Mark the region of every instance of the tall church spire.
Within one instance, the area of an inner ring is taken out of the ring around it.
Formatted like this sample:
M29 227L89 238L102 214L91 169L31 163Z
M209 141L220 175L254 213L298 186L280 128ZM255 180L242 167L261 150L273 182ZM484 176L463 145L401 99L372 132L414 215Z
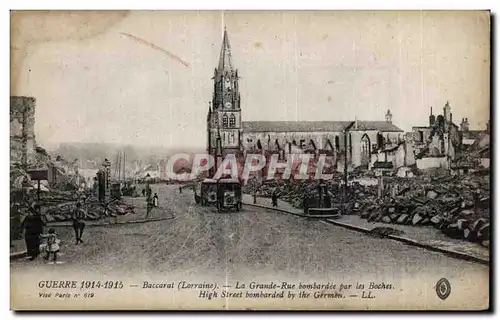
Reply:
M222 43L219 61L218 67L218 71L220 72L224 70L232 71L233 70L231 57L231 50L228 36L226 27L224 29L223 41Z

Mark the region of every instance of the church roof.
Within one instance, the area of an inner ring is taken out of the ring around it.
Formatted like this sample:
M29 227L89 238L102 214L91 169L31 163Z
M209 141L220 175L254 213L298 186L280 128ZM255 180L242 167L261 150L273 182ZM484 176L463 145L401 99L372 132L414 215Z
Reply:
M246 121L242 123L243 131L248 132L342 132L342 130L354 121ZM356 131L375 130L383 132L404 132L403 130L388 122L384 121L357 121L357 130L355 125L351 127L350 131Z
M223 38L220 55L218 67L218 71L228 70L231 71L233 70L232 64L231 51L227 30L225 28Z

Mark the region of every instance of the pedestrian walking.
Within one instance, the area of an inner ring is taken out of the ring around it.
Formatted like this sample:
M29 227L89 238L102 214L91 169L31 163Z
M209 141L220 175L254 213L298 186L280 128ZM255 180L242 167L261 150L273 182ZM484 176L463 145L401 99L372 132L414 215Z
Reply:
M85 226L84 219L86 215L85 211L81 208L81 204L77 202L76 207L76 209L73 214L73 227L75 234L75 244L83 243L82 236Z
M155 193L153 199L153 205L154 207L158 207L158 197L157 193Z
M253 194L253 204L256 204L257 202L257 195L256 190Z
M22 222L22 226L25 232L25 240L27 252L30 260L32 261L37 258L40 253L40 237L43 232L43 228L45 224L41 218L41 210L40 206L36 204L32 208L29 213Z
M272 197L272 205L273 207L277 207L278 205L277 201L278 197L276 190L274 192L273 190Z
M147 210L146 219L148 219L150 213L153 207L153 201L151 197L149 196L148 196L146 201L147 203Z
M57 236L54 229L52 228L48 230L48 234L44 235L41 235L42 238L46 238L47 239L46 250L46 254L44 258L45 260L49 260L51 253L53 256L53 260L52 264L57 262L57 256L60 248L59 245L60 241Z

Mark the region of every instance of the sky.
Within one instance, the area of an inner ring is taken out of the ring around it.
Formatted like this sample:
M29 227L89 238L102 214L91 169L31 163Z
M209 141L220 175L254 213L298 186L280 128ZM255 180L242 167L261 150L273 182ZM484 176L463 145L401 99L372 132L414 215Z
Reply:
M176 148L204 147L206 142L206 115L213 91L212 75L218 62L224 27L228 30L234 66L239 70L242 113L242 121L273 120L305 121L310 120L383 120L388 108L393 115L393 123L407 131L414 125L427 125L431 105L435 114L440 114L447 100L452 108L453 120L459 125L461 118L468 118L472 129L484 129L489 118L490 98L490 22L488 12L423 11L285 11L162 11L90 12L59 12L13 13L11 29L11 95L27 95L37 98L35 131L37 144L50 146L62 142L100 142ZM162 50L135 41L123 33L146 40Z

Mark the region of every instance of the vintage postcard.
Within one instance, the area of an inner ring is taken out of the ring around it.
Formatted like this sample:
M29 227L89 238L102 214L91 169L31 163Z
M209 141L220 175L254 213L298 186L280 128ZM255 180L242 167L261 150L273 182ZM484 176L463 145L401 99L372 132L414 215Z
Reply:
M490 307L490 11L11 11L10 184L10 245L11 309L16 310L484 310Z

